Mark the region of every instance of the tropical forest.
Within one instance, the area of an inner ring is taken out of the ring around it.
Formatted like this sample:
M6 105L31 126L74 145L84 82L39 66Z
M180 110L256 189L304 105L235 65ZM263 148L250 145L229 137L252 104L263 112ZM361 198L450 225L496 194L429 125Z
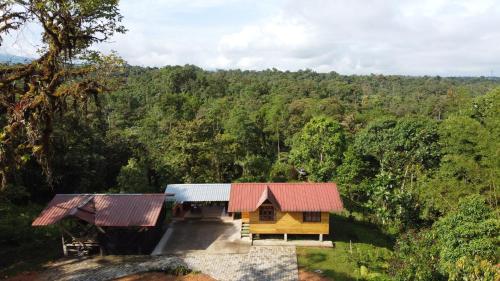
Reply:
M299 269L319 272L328 280L499 280L500 234L499 204L500 186L500 78L494 77L384 75L380 74L344 74L311 70L284 70L210 69L193 65L137 66L130 64L117 53L105 55L91 48L94 44L106 41L116 33L127 32L115 0L90 1L0 0L0 38L19 29L28 22L37 22L43 29L43 46L38 57L27 63L0 63L0 278L12 277L21 272L39 269L44 263L61 258L61 239L58 227L35 228L30 225L55 194L134 193L164 193L166 184L179 183L299 182L336 182L344 205L344 212L330 214L332 248L297 248Z

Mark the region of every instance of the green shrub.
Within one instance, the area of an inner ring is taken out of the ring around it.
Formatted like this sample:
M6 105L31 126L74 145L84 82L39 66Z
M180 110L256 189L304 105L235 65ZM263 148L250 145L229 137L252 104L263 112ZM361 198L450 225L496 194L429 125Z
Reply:
M490 261L482 259L478 257L472 258L462 257L457 260L454 268L451 270L449 278L450 281L459 281L463 280L472 281L493 281L500 280L500 270L497 266L492 264Z
M452 271L457 261L464 256L472 259L477 256L486 260L495 260L498 242L498 236L500 233L500 223L492 210L485 202L482 196L476 195L472 195L461 200L457 210L448 214L437 222L433 227L434 232L439 246L440 268L443 273Z
M438 220L430 229L426 229L419 232L409 232L398 241L396 249L396 256L393 266L397 280L487 280L491 277L489 263L495 263L498 259L497 253L498 237L500 230L500 224L493 210L487 205L482 197L478 195L472 195L461 200L457 209Z
M185 266L181 265L182 266L177 266L177 267L173 269L171 273L177 276L184 275L186 275L192 272L192 270Z

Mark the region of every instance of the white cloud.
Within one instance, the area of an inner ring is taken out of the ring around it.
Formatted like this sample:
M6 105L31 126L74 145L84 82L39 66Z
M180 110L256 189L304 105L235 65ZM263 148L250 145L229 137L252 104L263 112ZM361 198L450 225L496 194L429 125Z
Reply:
M297 60L303 60L308 58L312 47L315 41L315 32L314 27L297 19L287 18L283 15L279 15L267 21L257 24L244 26L240 31L235 33L224 35L219 41L217 49L227 67L250 68L267 68L271 67L272 58L277 58L284 61L288 58L293 58Z
M287 19L281 15L277 17L261 24L245 26L240 32L223 36L221 40L221 45L222 51L231 50L244 50L248 48L256 48L260 49L275 48L281 48L298 49L307 46L309 41L313 39L310 33L312 31L305 22L301 22L295 19Z
M33 24L28 24L24 26L17 32L11 32L7 34L3 34L3 41L0 47L0 53L4 53L14 55L26 57L34 57L39 49L41 41L41 35L40 37L41 28Z
M238 67L240 59L248 57L260 58L246 68L262 69L272 67L295 70L308 67L318 71L337 71L343 73L365 73L467 75L489 75L491 70L500 72L500 49L496 48L500 41L500 32L497 28L500 24L500 10L494 1L447 1L443 0L411 1L379 1L354 0L350 1L288 1L281 9L277 19L271 18L243 27L239 32L225 36L220 40L218 49L222 55L230 61L232 67Z
M334 71L347 74L355 73L362 74L372 73L428 75L489 75L491 70L500 75L500 21L500 7L495 0L423 0L419 1L401 0L289 0L267 1L232 0L195 0L191 1L171 0L166 1L154 0L126 0L121 3L128 34L115 36L113 43L98 46L103 50L115 49L132 64L161 66L168 64L195 64L208 69L225 68L262 69L275 67L279 69L294 70L308 68L323 72ZM15 45L0 50L22 55ZM32 50L25 47L24 52Z

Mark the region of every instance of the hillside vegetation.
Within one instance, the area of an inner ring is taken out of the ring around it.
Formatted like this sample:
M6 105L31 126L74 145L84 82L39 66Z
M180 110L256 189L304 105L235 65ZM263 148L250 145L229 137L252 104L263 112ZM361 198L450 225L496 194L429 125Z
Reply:
M82 107L69 105L54 121L53 186L48 186L38 163L27 154L24 166L18 166L17 177L2 194L0 224L1 257L23 246L56 240L52 231L32 232L29 223L39 205L47 202L54 193L119 192L161 192L167 183L195 182L292 181L333 181L338 183L349 215L376 225L397 239L394 256L384 270L393 277L403 280L460 280L465 275L477 271L492 272L498 260L498 201L500 118L500 80L482 78L411 77L374 75L366 76L345 76L334 73L264 71L207 71L189 65L158 68L127 67L121 78L125 83L119 90L99 97L99 102ZM1 266L9 266L20 257L3 260ZM0 124L7 119L0 117Z

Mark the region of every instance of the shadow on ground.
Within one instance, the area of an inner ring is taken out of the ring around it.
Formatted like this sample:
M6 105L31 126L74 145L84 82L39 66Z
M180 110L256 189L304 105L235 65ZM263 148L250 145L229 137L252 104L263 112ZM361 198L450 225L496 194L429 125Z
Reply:
M337 281L355 281L360 280L353 277L341 272L337 272L333 270L325 270L324 273L326 276L330 276L332 280Z
M247 253L250 247L249 243L241 242L238 225L232 222L213 221L187 220L177 222L171 226L173 232L161 251L161 254L179 254L181 255L196 251L205 251L208 253Z
M373 245L373 246L386 248L392 250L394 245L395 238L385 233L375 224L367 222L361 222L338 215L332 214L330 216L330 233L329 238L333 241L345 242L362 243Z

